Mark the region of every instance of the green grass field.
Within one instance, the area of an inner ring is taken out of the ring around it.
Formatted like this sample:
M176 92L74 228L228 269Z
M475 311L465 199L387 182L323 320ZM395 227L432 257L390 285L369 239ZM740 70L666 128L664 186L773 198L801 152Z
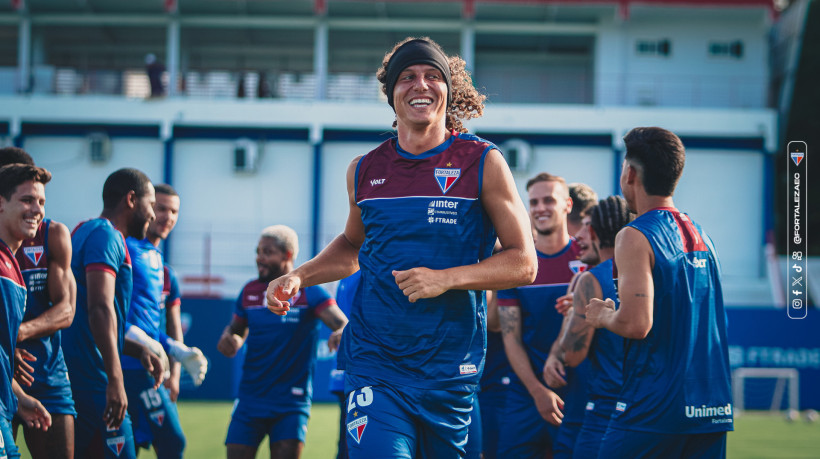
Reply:
M728 447L728 458L733 459L774 458L820 458L820 423L809 424L802 419L789 424L781 415L774 416L764 413L748 413L734 420L736 431L729 434ZM224 439L230 417L231 402L196 402L188 401L179 403L180 416L187 439L186 458L198 459L225 458ZM335 459L339 409L336 404L315 404L312 412L303 459ZM269 457L266 441L257 455L260 459ZM30 458L26 446L20 445L23 458ZM155 454L143 452L140 458L152 458Z

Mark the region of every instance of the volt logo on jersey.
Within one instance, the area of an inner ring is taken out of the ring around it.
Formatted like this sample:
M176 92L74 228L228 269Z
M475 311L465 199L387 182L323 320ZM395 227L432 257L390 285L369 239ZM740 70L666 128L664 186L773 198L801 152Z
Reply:
M791 152L790 156L791 156L792 161L794 162L797 167L800 163L803 159L805 155L803 152Z
M347 428L348 432L358 445L359 444L368 421L368 416L363 416L348 423L347 424Z
M151 419L157 426L162 427L166 416L165 410L159 410L157 411L149 414Z
M124 447L125 443L125 436L119 436L106 439L106 443L109 448L114 452L117 457L119 457Z
M458 179L460 177L461 169L455 168L435 168L434 172L434 176L440 188L445 195L453 185Z
M43 256L44 250L43 246L31 246L29 247L24 247L23 251L27 258L29 258L36 267Z

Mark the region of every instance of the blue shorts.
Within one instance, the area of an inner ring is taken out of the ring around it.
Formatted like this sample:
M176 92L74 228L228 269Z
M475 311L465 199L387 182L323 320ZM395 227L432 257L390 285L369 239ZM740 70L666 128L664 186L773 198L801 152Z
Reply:
M34 381L31 387L23 388L26 393L41 402L50 414L56 414L71 415L76 417L77 413L75 409L70 382L66 376L64 383L54 384L49 384L46 382Z
M128 411L132 421L134 440L136 445L147 449L153 442L158 458L182 458L186 442L181 426L176 405L171 401L169 391L163 386L153 390L154 378L145 370L124 370L123 374L128 402Z
M117 429L109 430L103 421L103 417L106 404L106 392L75 390L73 394L77 416L75 423L75 457L105 457L109 459L135 459L136 455L130 416L126 413L121 426Z
M472 408L475 395L473 390L447 390L425 389L396 385L387 385L380 381L354 376L347 373L346 378L346 388L351 389L348 394L346 412L348 454L351 459L380 457L401 458L464 458Z
M602 459L619 458L627 459L654 458L672 459L676 458L721 459L726 458L726 432L695 434L669 434L624 430L608 428L602 440L598 457Z
M537 409L535 402L521 383L512 383L509 387L499 435L498 452L498 457L522 459L543 459L547 454L552 455L553 444L559 429L543 419Z
M479 391L478 397L481 415L482 435L482 446L484 459L496 459L498 456L498 447L499 435L507 394L507 387L502 386L494 389Z
M269 410L261 414L255 404L238 399L235 403L226 439L225 444L239 444L257 447L267 434L271 443L278 441L295 439L304 442L306 435L309 415L300 409L276 413Z
M21 456L15 443L11 423L10 421L0 416L0 457L5 457L9 459L19 459Z

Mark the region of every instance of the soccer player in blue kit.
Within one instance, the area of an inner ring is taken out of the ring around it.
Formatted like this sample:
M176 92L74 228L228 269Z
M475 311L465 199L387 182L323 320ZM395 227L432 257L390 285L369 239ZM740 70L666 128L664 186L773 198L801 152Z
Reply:
M503 423L499 436L498 457L537 458L563 450L570 452L574 443L573 427L580 427L583 417L583 407L572 411L564 409L577 404L578 392L582 393L581 371L575 371L569 375L568 386L561 389L547 387L541 376L543 368L553 342L558 336L564 316L555 309L556 301L565 294L573 275L584 265L578 258L581 249L567 231L567 217L573 205L564 178L546 173L540 173L527 182L530 216L536 233L535 246L537 251L538 271L535 281L528 286L497 292L504 347L514 376L508 390ZM560 436L568 434L566 439L559 443Z
M28 394L42 402L51 415L52 424L48 431L24 426L24 434L29 451L34 459L74 458L74 405L61 346L60 330L69 326L73 320L76 297L76 284L70 267L71 251L70 232L64 224L43 218L34 237L24 241L15 255L26 283L27 296L25 313L17 338L18 345L15 351L15 378ZM0 148L0 167L13 163L34 165L33 159L24 150L14 147ZM13 422L15 437L20 420L16 417Z
M126 241L132 262L133 288L130 307L128 312L126 336L147 346L162 359L173 377L179 378L179 363L174 364L175 368L171 370L166 353L177 357L194 376L196 385L200 384L207 370L207 361L198 348L189 348L177 340L170 338L161 328L166 311L164 294L166 270L162 254L158 248L159 241L166 237L175 224L179 208L179 197L169 185L160 184L155 187L156 200L154 207L156 218L149 224L146 239L140 240L129 236ZM158 458L181 458L185 447L185 437L182 430L176 405L168 388L164 386L155 389L151 375L145 371L138 360L128 356L123 356L122 363L125 387L129 402L128 409L133 427L135 443L138 448L149 448L152 443ZM179 317L178 300L174 306L177 319Z
M75 318L71 326L63 331L64 353L69 372L76 409L78 414L75 426L75 451L77 457L118 457L132 458L136 456L131 423L127 411L127 401L121 365L121 354L127 354L138 358L145 369L152 373L156 386L161 383L163 375L162 360L148 348L125 337L127 313L133 286L131 260L125 241L125 235L143 239L148 225L154 217L152 206L155 198L153 186L145 174L135 169L118 169L108 176L103 187L103 208L100 217L80 223L72 233L72 258L71 267L77 283L77 304Z
M298 459L303 449L312 396L312 378L315 368L320 322L324 322L334 333L345 326L347 319L334 300L323 288L316 286L299 289L293 301L292 314L280 317L270 314L265 307L265 291L269 282L293 269L294 260L298 253L298 239L294 230L284 225L276 225L264 229L258 242L256 259L258 278L246 284L238 298L233 318L222 334L217 346L219 351L228 357L234 357L244 343L247 347L239 389L226 439L228 459L253 459L262 440L268 434L271 459Z
M605 328L625 338L623 360L623 386L616 401L615 410L602 441L599 457L616 458L655 457L659 458L694 457L723 458L726 454L726 432L733 429L732 405L726 322L720 278L720 267L713 244L700 226L674 207L672 195L683 170L685 159L684 145L674 133L658 127L641 127L631 130L624 138L626 151L620 183L629 208L637 213L637 218L619 232L615 242L615 262L618 269L618 290L620 305L616 311L613 300L591 300L586 309L586 320L597 328Z
M585 319L586 306L592 298L613 299L617 307L616 274L617 270L613 262L615 236L634 216L628 211L625 200L619 196L610 196L591 208L588 215L583 218L583 226L577 237L581 244L587 246L580 259L592 267L579 274L573 290L573 306L563 326L561 335L554 344L544 369L544 379L553 387L564 386L564 366L576 367L588 357L590 362L588 402L585 407L585 415L572 452L575 458L597 458L601 441L613 412L622 381L623 338L607 330L595 330Z
M349 212L344 231L315 258L270 284L267 291L268 309L286 317L293 309L292 298L301 288L341 279L361 268L361 286L353 303L350 320L342 335L342 353L348 397L346 413L348 450L350 458L454 458L464 456L475 393L484 364L486 327L483 290L509 288L529 283L534 279L536 265L530 225L507 164L493 144L467 133L461 121L482 115L484 97L475 90L462 58L447 56L433 40L407 38L386 54L377 76L395 114L396 137L354 160L347 169ZM504 250L491 256L497 233Z
M44 216L45 193L44 186L51 180L51 174L47 171L29 164L14 163L0 168L0 306L2 310L0 317L0 457L20 458L13 434L11 422L15 412L29 428L47 430L51 423L51 416L39 401L24 393L13 376L13 360L18 332L25 311L27 294L23 276L15 257L24 240L34 237Z

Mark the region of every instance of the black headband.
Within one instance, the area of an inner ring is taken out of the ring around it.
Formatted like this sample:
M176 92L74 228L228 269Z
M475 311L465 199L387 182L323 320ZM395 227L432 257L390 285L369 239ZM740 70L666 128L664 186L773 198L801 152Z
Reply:
M393 90L400 74L409 66L420 64L426 64L437 68L442 74L448 89L447 100L448 109L452 100L451 78L449 66L447 57L437 48L429 42L424 40L416 39L408 42L400 46L393 54L388 62L387 67L386 84L388 104L395 109L393 98Z

